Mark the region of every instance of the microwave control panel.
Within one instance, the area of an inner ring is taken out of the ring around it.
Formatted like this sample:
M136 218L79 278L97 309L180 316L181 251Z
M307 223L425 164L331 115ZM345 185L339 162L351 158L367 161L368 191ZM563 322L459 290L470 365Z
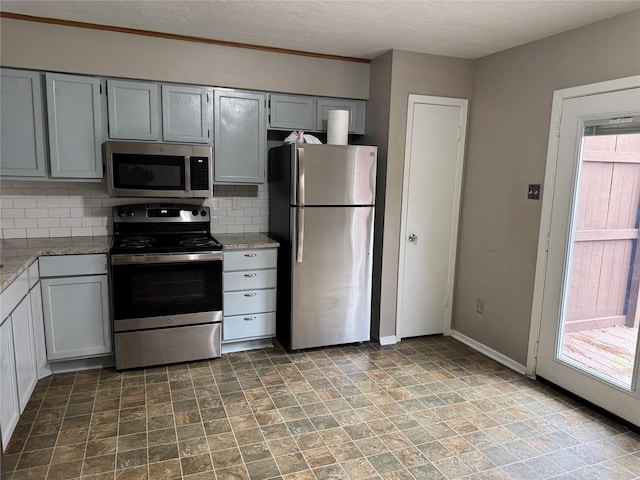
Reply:
M209 190L209 164L207 157L196 157L192 156L190 159L190 175L191 173L190 187L192 191L197 190Z

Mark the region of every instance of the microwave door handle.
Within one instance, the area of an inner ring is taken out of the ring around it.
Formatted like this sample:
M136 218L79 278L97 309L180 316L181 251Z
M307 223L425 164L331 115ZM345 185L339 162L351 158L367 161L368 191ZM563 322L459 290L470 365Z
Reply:
M304 207L297 207L297 221L296 250L296 263L303 263L304 234Z

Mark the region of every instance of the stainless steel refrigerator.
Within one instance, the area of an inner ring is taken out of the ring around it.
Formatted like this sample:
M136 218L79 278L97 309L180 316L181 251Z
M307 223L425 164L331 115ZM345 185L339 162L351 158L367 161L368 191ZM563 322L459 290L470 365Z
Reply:
M270 235L281 243L278 266L277 336L284 347L292 350L365 341L370 339L374 209L377 155L377 147L304 144L295 144L269 149L269 217Z

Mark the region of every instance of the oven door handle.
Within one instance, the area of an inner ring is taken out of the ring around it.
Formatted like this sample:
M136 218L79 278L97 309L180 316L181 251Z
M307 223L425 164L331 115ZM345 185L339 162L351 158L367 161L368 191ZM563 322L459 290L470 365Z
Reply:
M222 252L215 252L213 253L201 253L161 255L111 255L111 265L142 264L161 264L174 263L195 262L222 261Z

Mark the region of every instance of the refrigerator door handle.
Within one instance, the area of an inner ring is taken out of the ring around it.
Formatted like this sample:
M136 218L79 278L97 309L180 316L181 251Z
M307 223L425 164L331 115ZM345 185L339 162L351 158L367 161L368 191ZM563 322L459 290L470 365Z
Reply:
M297 205L301 206L305 205L305 180L304 157L304 148L297 148L298 169L297 194Z
M304 208L299 207L297 210L297 231L296 254L296 263L302 263L303 259L304 233Z

